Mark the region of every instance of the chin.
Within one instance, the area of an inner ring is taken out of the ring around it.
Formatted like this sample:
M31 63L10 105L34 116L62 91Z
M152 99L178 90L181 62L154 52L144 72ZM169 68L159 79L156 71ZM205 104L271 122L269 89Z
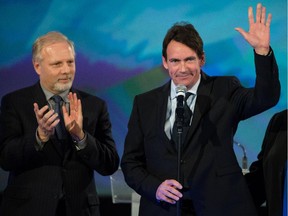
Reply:
M61 83L56 83L54 87L54 90L59 92L63 92L70 89L72 86L72 82L68 82L70 83L62 84L63 83L59 84Z
M184 85L186 86L191 84L191 80L183 79L179 80L178 80L177 84L178 82L178 86L179 84Z

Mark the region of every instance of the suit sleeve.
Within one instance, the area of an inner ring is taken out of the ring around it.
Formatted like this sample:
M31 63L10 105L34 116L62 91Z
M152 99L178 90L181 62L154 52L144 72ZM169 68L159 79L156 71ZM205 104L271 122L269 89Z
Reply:
M129 186L142 196L149 198L151 200L156 201L156 191L161 182L159 179L149 173L146 168L146 159L144 147L144 138L143 133L141 127L141 112L139 109L141 106L138 101L138 96L136 96L134 102L132 111L128 125L128 132L125 141L124 151L121 162L121 167L124 174L125 180Z
M102 175L110 175L114 173L118 169L119 165L119 156L117 152L116 147L114 140L112 136L112 128L106 103L103 101L96 106L100 108L93 112L98 113L94 120L92 116L86 118L89 123L84 123L84 130L87 135L87 145L84 149L77 151L77 152L85 163L93 169Z
M265 179L263 166L264 156L269 151L273 144L274 136L272 132L274 125L276 115L274 115L269 122L265 134L261 148L261 150L257 156L257 160L252 163L249 168L249 173L245 175L245 178L248 184L248 186L256 206L260 207L266 200Z
M15 99L11 95L7 95L2 98L1 106L0 121L0 166L5 170L9 171L16 170L20 170L25 168L34 167L42 163L43 159L43 152L37 152L35 146L37 141L36 140L35 131L36 133L37 124L35 116L33 109L33 105L30 106L29 103L24 106L16 105ZM24 124L30 126L25 128Z
M280 84L278 72L278 66L275 58L274 53L271 48L270 56L263 56L259 55L254 52L254 60L255 64L256 76L255 84L254 88L247 88L241 87L237 88L233 95L233 103L238 111L240 120L243 120L263 112L276 105L280 97Z

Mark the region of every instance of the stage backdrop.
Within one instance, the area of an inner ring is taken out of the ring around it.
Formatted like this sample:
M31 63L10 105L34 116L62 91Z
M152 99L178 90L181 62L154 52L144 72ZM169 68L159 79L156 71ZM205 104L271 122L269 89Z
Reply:
M128 120L131 111L133 99L136 94L141 93L163 84L167 81L168 77L161 64L161 46L163 38L168 28L177 21L189 21L197 28L204 41L204 47L206 55L206 63L203 70L210 75L236 75L245 86L254 86L255 76L253 53L251 48L234 28L241 27L248 31L248 23L247 8L251 5L255 8L259 0L239 0L201 1L181 0L177 1L169 0L127 0L123 1L111 0L90 0L74 1L40 0L36 1L14 0L0 0L0 97L9 92L35 83L38 78L31 65L31 47L34 40L40 35L52 30L61 31L75 42L77 54L77 71L75 86L93 94L100 96L107 101L113 126L113 133L120 156L122 155ZM271 26L271 44L273 48L278 62L281 82L281 97L279 103L273 108L240 124L235 140L245 146L249 164L255 159L260 148L268 121L274 113L286 108L287 98L287 2L283 0L266 0L262 2L273 15ZM110 195L109 177L103 177L95 174L99 192L103 195ZM6 172L0 171L0 192L5 187L7 176ZM242 149L235 145L235 150L240 160L242 154Z

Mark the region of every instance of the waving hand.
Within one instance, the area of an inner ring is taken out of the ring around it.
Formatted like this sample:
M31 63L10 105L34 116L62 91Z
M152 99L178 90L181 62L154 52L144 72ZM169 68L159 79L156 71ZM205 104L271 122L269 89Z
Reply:
M259 3L257 4L256 15L256 20L254 20L253 10L252 7L249 7L248 10L249 28L249 32L247 32L241 28L238 27L234 29L237 30L245 39L255 50L256 53L262 55L267 55L269 51L270 41L270 25L272 17L273 16L269 13L266 20L266 8L261 5L263 4Z

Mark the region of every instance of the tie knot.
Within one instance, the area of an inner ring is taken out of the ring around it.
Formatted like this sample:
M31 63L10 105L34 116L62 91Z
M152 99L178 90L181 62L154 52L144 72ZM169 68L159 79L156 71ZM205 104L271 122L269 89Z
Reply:
M61 102L62 100L61 96L57 95L54 95L52 98L55 102L57 104Z
M185 97L185 101L187 101L187 99L194 93L189 92L186 92Z

